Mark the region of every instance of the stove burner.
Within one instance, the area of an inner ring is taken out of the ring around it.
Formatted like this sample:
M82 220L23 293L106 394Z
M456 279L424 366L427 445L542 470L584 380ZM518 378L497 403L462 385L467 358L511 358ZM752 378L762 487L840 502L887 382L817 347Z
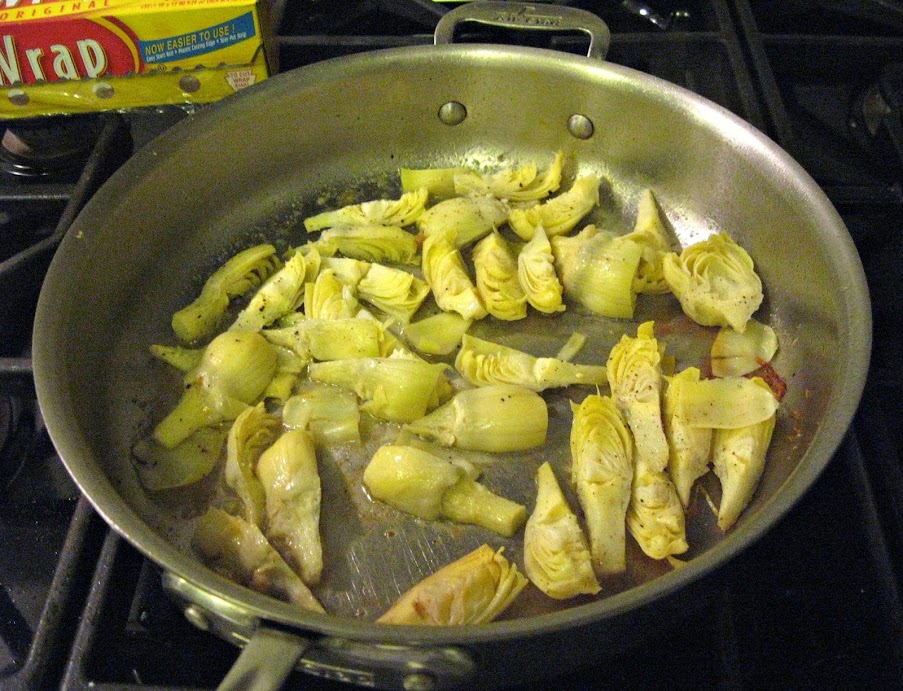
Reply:
M873 155L885 167L898 173L903 172L903 63L890 63L884 67L877 81L864 90L854 102L849 122L850 132L858 143Z
M21 470L26 456L24 450L28 436L21 413L21 403L18 399L2 396L0 400L0 491L3 497L7 496L7 490Z
M0 143L0 169L7 174L22 178L53 178L77 172L82 168L93 148L102 126L102 121L94 115L61 117L17 122L7 122Z

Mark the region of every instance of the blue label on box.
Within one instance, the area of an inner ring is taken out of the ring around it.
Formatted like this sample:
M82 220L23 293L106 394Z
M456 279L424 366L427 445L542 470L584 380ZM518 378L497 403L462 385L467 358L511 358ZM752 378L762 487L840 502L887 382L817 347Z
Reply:
M256 36L253 11L228 21L192 32L175 36L139 42L141 57L145 63L160 63L181 60L215 51Z

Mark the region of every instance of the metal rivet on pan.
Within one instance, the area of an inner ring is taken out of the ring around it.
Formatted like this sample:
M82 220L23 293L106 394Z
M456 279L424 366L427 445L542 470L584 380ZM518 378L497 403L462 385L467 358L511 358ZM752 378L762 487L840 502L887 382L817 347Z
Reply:
M436 687L435 679L429 674L421 672L416 672L406 675L403 681L403 687L405 691L433 691Z
M200 630L207 631L210 629L210 625L206 611L198 605L192 604L185 607L184 611L184 615L188 621Z
M439 118L445 125L454 126L459 124L465 120L467 116L467 111L464 105L455 101L450 101L441 106L438 113Z
M581 114L573 114L568 120L567 126L570 133L575 137L579 139L588 139L593 136L594 130L594 126L591 120L587 117Z
M27 93L21 89L12 89L8 91L8 96L9 100L13 105L20 106L28 105L30 99Z
M187 93L193 93L198 91L201 86L200 80L195 75L183 75L179 81L179 85L182 90Z

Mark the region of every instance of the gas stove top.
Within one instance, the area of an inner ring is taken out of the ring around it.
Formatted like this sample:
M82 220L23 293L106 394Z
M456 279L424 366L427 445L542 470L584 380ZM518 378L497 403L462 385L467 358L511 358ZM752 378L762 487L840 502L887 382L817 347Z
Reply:
M794 156L825 190L847 224L865 266L873 301L874 341L870 375L855 423L822 477L775 529L726 565L660 605L654 630L641 631L621 649L601 652L579 669L550 662L549 675L534 688L781 687L900 687L903 683L903 605L900 598L903 556L903 351L900 339L903 242L903 3L883 0L849 2L712 0L561 2L598 13L613 30L608 60L670 80L721 104L769 135ZM0 688L130 689L215 688L237 657L237 649L192 626L162 591L158 569L106 527L67 476L44 431L34 398L28 349L35 301L47 264L73 218L107 176L141 146L186 115L182 109L166 108L138 112L5 123L0 151L0 587ZM340 4L312 0L276 5L277 37L282 71L354 52L431 43L436 20L454 4L415 0L373 0ZM319 689L347 688L341 680L295 673L289 686ZM584 50L575 36L550 36L547 44L561 50ZM457 37L460 41L497 39L469 26Z

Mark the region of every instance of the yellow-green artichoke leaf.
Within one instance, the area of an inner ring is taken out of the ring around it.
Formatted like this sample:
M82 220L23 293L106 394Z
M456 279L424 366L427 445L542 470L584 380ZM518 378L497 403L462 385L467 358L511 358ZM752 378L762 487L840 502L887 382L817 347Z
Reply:
M419 352L431 355L449 355L459 346L464 335L472 324L471 320L465 319L456 313L448 312L440 312L415 322L412 322L404 326L402 334L406 341Z
M661 393L662 387L661 353L652 322L646 322L638 327L637 336L631 337L625 334L611 350L607 363L608 380L610 385L613 399L622 412L635 439L637 464L642 464L661 472L668 466L669 450L662 422Z
M260 481L255 472L255 467L260 456L277 438L281 430L281 421L279 417L266 412L263 403L247 409L235 419L230 429L227 440L227 453L224 477L226 483L233 491L241 507L243 518L255 526L263 527L265 519L265 493Z
M749 426L735 429L719 429L714 432L712 454L713 468L721 483L722 496L718 511L718 527L725 532L732 527L752 499L764 470L768 451L776 420L776 414L767 419Z
M472 552L440 569L404 593L376 622L386 624L407 624L437 626L451 626L489 623L500 615L513 601L528 583L527 578L520 573L513 562L508 562L502 555L503 548L495 551L485 544Z
M415 258L419 249L416 237L411 233L395 226L373 225L343 225L324 230L317 241L313 244L323 256L333 257L337 254L359 260L370 262L382 262L408 264L417 263Z
M563 287L557 275L550 243L544 230L540 225L534 234L532 239L522 248L518 256L518 279L529 304L542 313L552 314L566 310L562 299Z
M320 534L321 484L313 438L306 430L297 429L285 432L261 454L256 465L256 473L265 494L266 525L265 536L308 586L319 584L323 567L323 552Z
M681 385L680 394L677 399L675 411L688 425L716 429L736 429L759 423L771 417L777 410L780 404L770 387L761 378L729 377L725 378L685 382Z
M509 321L524 319L527 315L527 298L518 278L518 263L505 239L498 232L492 232L475 245L472 255L476 279L476 288L488 313L498 319Z
M663 258L664 277L685 312L691 319L704 326L730 326L742 333L753 314L761 305L763 298L762 283L755 270L753 261L747 252L727 234L722 232L711 236L706 240L684 248L680 254L670 253Z
M418 310L430 292L430 287L426 282L407 271L378 264L372 264L368 272L357 285L358 295L360 299L405 322L409 321Z
M155 345L150 345L150 351L153 356L182 372L188 372L197 367L203 355L204 348L187 348L175 346Z
M181 443L170 449L158 443L151 436L137 442L132 450L139 479L143 487L149 491L156 492L186 486L199 481L208 476L220 459L228 431L228 425L218 425L214 427L202 427Z
M683 507L689 506L693 484L708 471L711 454L711 448L713 432L711 428L690 425L677 413L683 385L688 382L699 382L701 373L697 368L689 367L671 377L666 377L663 398L663 422L669 449L668 471L674 483Z
M424 276L440 309L457 313L467 320L478 320L487 316L487 312L465 266L464 262L449 233L437 233L425 238L422 253L422 267Z
M575 236L556 236L550 240L555 266L566 295L595 313L606 317L628 319L633 317L636 301L634 282L643 253L642 245L631 241L627 236L618 236L589 225Z
M686 552L688 548L686 538L685 515L675 487L667 473L639 464L635 470L630 503L627 514L627 525L630 532L646 555L654 559L663 559Z
M342 225L353 225L357 226L378 225L403 227L413 224L424 211L428 196L428 192L424 187L410 192L404 192L398 200L379 199L343 207L339 209L320 213L305 219L304 224L307 231L312 232Z
M560 187L564 157L562 152L558 152L547 170L541 176L535 161L516 168L507 168L494 173L482 174L472 171L454 175L455 192L459 195L491 195L499 199L515 202L543 199Z
M544 399L536 393L523 387L509 384L499 384L460 391L449 401L428 415L405 426L407 430L443 445L470 450L493 452L520 451L541 446L545 443L548 424L548 410Z
M751 318L747 323L745 331L741 333L730 327L722 327L712 344L711 353L711 363L712 373L717 377L742 376L753 372L772 359L777 352L778 342L777 335L771 327Z
M442 168L414 169L402 167L400 171L400 180L402 192L412 192L422 188L427 190L429 195L441 199L452 197L456 195L454 180L456 175L468 173L469 169L464 167Z
M524 209L512 209L508 218L509 227L526 242L532 239L538 227L542 227L549 238L569 233L599 202L599 193L600 179L596 174L577 178L569 190L538 205Z
M383 328L380 323L372 320L355 318L343 319L308 319L298 322L294 326L274 329L265 329L260 332L270 343L290 349L301 358L322 361L341 360L357 358L375 357L380 354L382 333Z
M426 210L417 221L417 227L424 238L437 234L450 233L456 247L460 249L478 240L499 227L508 218L509 210L508 205L492 196L480 196L478 197L456 197L442 201Z
M355 288L339 280L333 269L322 269L314 281L305 283L304 304L304 314L311 319L333 319L354 318L360 310L360 305L357 299ZM287 320L280 320L280 326L290 326Z
M455 368L472 386L485 386L495 384L514 384L536 391L579 384L598 386L607 382L606 368L602 366L577 364L549 357L536 357L513 348L465 334L455 361Z
M633 441L625 421L610 397L590 394L579 405L571 404L574 414L570 437L570 448L572 460L571 475L585 519L592 558L598 572L607 575L621 573L626 570L626 515L631 495L631 486L634 474L633 453Z
M211 569L228 579L257 591L296 605L304 609L321 613L325 611L311 591L268 542L258 527L212 506L198 521L192 540L192 547Z
M274 322L281 317L294 311L303 303L305 282L309 279L313 281L313 276L308 274L308 262L304 254L297 251L285 264L282 268L271 276L260 288L251 299L248 305L239 313L229 330L258 331Z
M424 416L431 405L438 401L437 389L447 382L443 373L447 365L441 363L433 364L420 360L392 357L388 358L364 358L314 363L309 367L309 375L312 380L340 386L356 393L363 401L361 409L380 419L403 423L412 422Z
M356 396L353 392L334 386L311 382L285 401L282 411L283 425L289 429L306 429L311 433L317 445L338 444L361 441L360 426L360 412Z
M664 277L663 264L664 257L671 251L671 241L660 215L657 203L651 190L647 189L641 193L634 230L624 237L642 246L642 255L634 282L633 289L635 293L656 294L667 293L670 289Z
M535 506L526 523L524 534L524 560L525 572L530 581L547 595L555 599L566 599L585 594L596 594L601 589L594 572L589 547L575 515L568 504L560 488L550 465L547 461L541 465L536 473L537 495Z
M172 318L172 327L179 340L184 343L191 343L211 337L219 330L231 300L241 296L263 284L269 277L281 267L281 263L274 247L269 244L262 244L243 250L232 257L207 279L198 298L189 305L175 313Z

